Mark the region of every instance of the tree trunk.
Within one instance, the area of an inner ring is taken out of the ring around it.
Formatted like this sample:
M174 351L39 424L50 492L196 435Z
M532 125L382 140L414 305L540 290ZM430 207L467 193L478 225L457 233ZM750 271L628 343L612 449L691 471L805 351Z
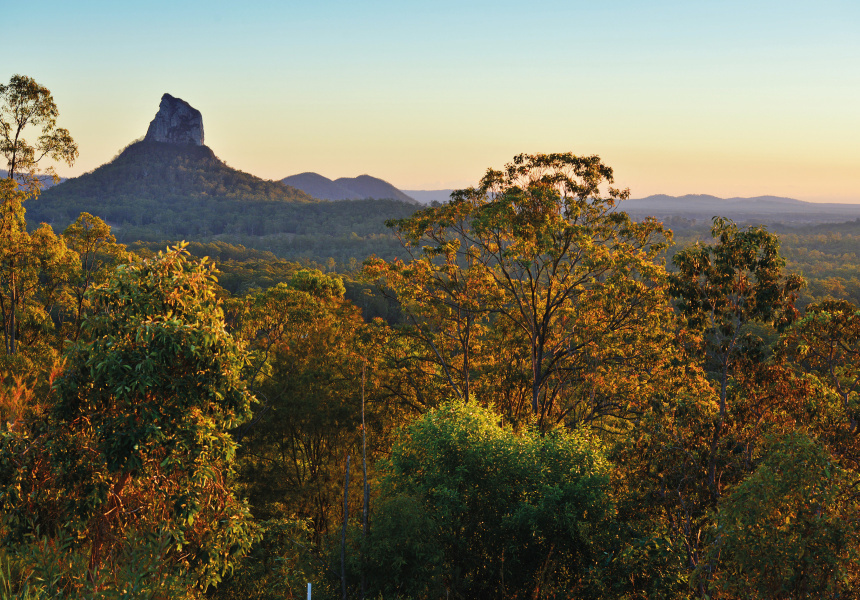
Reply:
M347 600L346 573L345 565L346 553L346 539L348 516L348 498L349 476L350 456L347 454L346 461L344 493L344 501L343 522L341 548L341 572L342 594L343 600Z
M130 472L125 472L114 485L109 497L106 510L94 520L94 529L92 537L91 555L88 566L88 579L95 585L98 575L98 571L102 558L102 547L105 541L109 536L112 521L120 518L121 506L120 495L131 476Z
M367 477L366 443L365 404L366 366L366 359L362 365L362 456L363 478L363 495L362 534L365 542L368 534L369 494L369 487ZM362 574L361 578L362 596L362 600L366 598L366 580L364 570L364 557L362 552Z

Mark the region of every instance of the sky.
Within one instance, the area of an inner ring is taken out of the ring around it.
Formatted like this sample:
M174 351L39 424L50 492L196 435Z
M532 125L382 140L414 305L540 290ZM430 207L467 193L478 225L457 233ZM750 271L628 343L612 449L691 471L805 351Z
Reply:
M821 202L860 202L860 3L856 0L807 2L746 0L552 1L510 2L506 0L362 1L151 0L140 2L44 0L31 6L18 2L4 8L2 82L18 72L50 88L61 113L57 125L68 129L79 145L80 156L74 167L58 166L60 175L75 176L110 161L123 147L144 135L165 91L202 111L206 144L228 165L271 180L310 170L332 178L372 174L406 190L456 188L475 184L488 168L501 168L518 153L561 152L599 156L614 169L616 186L630 188L633 198L656 194L712 194L720 197L774 195Z

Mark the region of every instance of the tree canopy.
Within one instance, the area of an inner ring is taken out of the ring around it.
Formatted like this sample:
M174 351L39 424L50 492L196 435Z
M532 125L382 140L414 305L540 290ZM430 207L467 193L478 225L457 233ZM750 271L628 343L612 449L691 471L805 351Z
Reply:
M67 355L68 363L55 381L47 409L33 414L19 427L3 430L0 481L4 536L28 567L44 575L48 555L74 566L54 583L66 597L77 597L87 588L94 593L118 585L115 578L126 570L171 589L203 589L216 583L253 541L255 534L246 505L234 497L231 484L236 445L227 431L248 418L251 396L240 377L244 361L242 349L225 330L223 316L214 294L212 272L205 264L189 262L181 247L148 259L119 267L107 283L93 294L93 310L84 321L82 336ZM38 561L28 563L26 556L36 545Z
M615 205L629 194L611 187L613 173L596 156L580 157L572 154L520 155L502 171L488 170L478 187L455 192L450 203L420 211L411 218L388 223L398 232L410 261L369 260L365 272L384 281L397 294L412 325L411 334L426 347L427 360L437 364L451 394L469 399L480 374L503 381L506 388L518 388L499 409L510 418L521 420L526 406L548 428L559 422L582 422L610 415L625 417L627 402L620 391L606 385L608 371L636 379L660 358L662 324L668 315L664 298L665 272L656 259L672 237L654 219L635 224ZM491 350L501 347L508 356L495 364Z
M373 585L388 596L472 598L499 595L506 597L552 597L553 593L574 594L601 553L598 539L612 511L607 464L600 442L583 430L542 435L536 429L517 435L508 427L498 426L499 415L471 403L451 401L429 411L405 429L394 445L368 546Z
M23 75L13 75L8 84L0 84L0 150L8 164L8 179L20 178L26 188L36 193L41 189L41 181L38 176L40 161L46 157L72 165L78 155L78 148L67 129L55 127L59 112L51 92L31 78ZM41 133L35 141L29 142L25 137L28 127L38 128ZM51 176L57 177L51 166L44 170Z

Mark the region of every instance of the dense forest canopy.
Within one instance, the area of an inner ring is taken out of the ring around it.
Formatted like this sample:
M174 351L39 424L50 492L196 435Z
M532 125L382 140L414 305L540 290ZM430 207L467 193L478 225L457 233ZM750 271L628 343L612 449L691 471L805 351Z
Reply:
M4 335L0 371L0 598L296 598L312 583L314 598L702 598L745 599L855 598L860 580L860 322L852 236L859 225L774 231L721 218L675 227L654 219L632 220L623 210L628 191L613 188L614 173L597 156L522 154L442 204L387 215L396 254L372 256L363 240L340 252L319 251L292 262L277 248L243 246L212 237L215 220L195 222L193 206L182 206L180 227L201 228L196 241L164 247L178 233L118 239L182 184L181 179L151 182L131 167L119 177L150 191L152 205L134 206L117 194L118 228L92 213L66 214L62 232L28 223L47 196L37 181L0 180L0 298ZM247 227L279 227L264 207L330 209L398 205L314 202L269 184L249 195L213 188L198 210L247 202ZM165 152L144 142L122 153L155 153L175 170L205 175L223 168L205 146ZM7 104L50 101L42 96L3 96Z

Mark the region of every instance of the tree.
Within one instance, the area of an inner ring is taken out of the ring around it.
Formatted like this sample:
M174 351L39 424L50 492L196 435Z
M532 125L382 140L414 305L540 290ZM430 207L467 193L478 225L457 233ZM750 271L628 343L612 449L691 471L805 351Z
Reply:
M380 278L395 291L412 323L412 334L427 347L425 360L436 362L452 394L467 399L478 375L489 381L506 371L506 383L520 387L532 414L547 428L565 420L570 424L598 421L607 416L627 418L631 397L607 382L638 378L659 360L667 320L671 318L664 294L665 272L655 259L671 237L655 219L635 223L615 206L629 194L610 187L614 173L595 156L581 157L568 154L519 155L502 171L488 170L478 187L455 191L449 204L423 209L410 218L391 222L410 256L409 262L372 260L365 266L367 275ZM516 409L499 408L510 418L520 419ZM505 359L500 361L492 355L502 347Z
M654 541L657 547L675 548L670 571L687 577L694 569L707 574L711 557L705 554L704 540L713 523L712 515L725 489L740 482L754 470L766 435L782 435L795 429L816 402L809 384L771 354L777 331L794 318L793 295L803 282L798 276L785 275L777 237L758 226L740 230L733 222L716 218L712 230L714 244L698 244L685 248L673 258L678 271L670 276L670 289L678 310L677 344L662 392L649 398L649 407L628 439L619 442L617 462L626 473L627 515L650 515L650 523L641 522L646 547ZM697 595L706 597L707 584L700 577Z
M751 475L733 489L721 502L716 515L716 527L706 561L701 563L693 578L711 586L712 597L767 600L839 597L856 590L847 577L860 559L857 548L860 537L856 501L852 503L848 492L858 481L833 462L824 448L802 433L794 433L772 442L761 463Z
M72 598L83 583L83 573L95 590L111 584L112 576L142 560L139 553L146 554L152 577L170 578L203 588L215 583L250 546L255 536L246 505L235 498L231 484L236 445L227 431L248 418L251 396L240 378L244 360L243 350L225 331L222 313L213 291L214 278L208 265L187 261L187 253L179 246L152 259L121 266L107 283L93 294L93 312L84 319L83 334L67 355L67 366L55 383L49 410L23 427L5 430L0 445L0 484L4 533L18 544L46 535L54 548L68 548L67 564L76 564L83 572L65 574L62 587Z
M671 291L688 328L700 335L699 351L707 371L712 372L719 387L719 410L713 431L708 466L708 484L715 502L719 495L717 472L717 449L724 435L724 426L728 415L727 402L729 384L735 368L744 356L761 351L761 340L749 330L748 325L759 322L781 329L792 321L797 313L793 304L795 294L804 284L799 275L783 275L784 259L779 255L779 239L762 227L751 227L742 232L731 220L715 217L711 234L718 242L712 245L696 244L679 252L673 260L679 271L670 277Z
M248 342L253 355L250 379L260 403L255 407L253 420L239 430L242 443L242 477L256 516L264 518L296 517L308 521L314 545L321 546L327 533L335 529L339 519L343 461L347 453L355 457L361 453L361 420L362 370L368 374L366 388L371 456L378 454L387 438L385 432L395 424L383 417L391 417L392 407L382 400L378 350L384 335L377 325L363 323L358 309L343 298L344 288L340 279L317 271L301 270L289 282L249 296L237 329Z
M567 598L582 590L590 570L603 553L598 541L613 509L609 493L608 464L596 439L584 429L569 432L558 430L544 434L533 429L517 435L508 427L500 427L498 414L471 403L452 401L430 411L407 427L394 446L370 533L367 565L371 596L428 598L551 597L558 593Z
M800 368L819 377L829 384L840 398L845 421L851 434L857 435L860 418L860 310L852 303L842 300L827 300L820 303L808 306L803 317L787 333L783 340L784 349Z
M50 312L56 305L64 303L64 297L67 292L66 285L79 264L78 257L68 249L63 239L56 236L48 225L44 224L32 233L27 231L23 201L26 195L13 180L4 179L0 181L0 268L0 316L3 320L4 348L6 358L18 354L22 341L27 347L46 340L46 334L55 328Z
M62 236L66 246L80 256L79 267L70 275L69 290L72 301L66 311L71 319L71 331L67 332L66 338L76 342L79 336L81 323L86 311L90 306L88 292L96 285L103 283L109 278L111 269L126 258L125 246L118 243L110 228L103 220L84 211L76 220L65 229Z
M46 157L72 165L78 155L78 147L66 129L55 127L59 112L50 91L30 77L13 74L8 84L0 84L0 150L7 161L8 178L14 180L20 178L28 191L37 195L41 187L41 181L38 176L40 161ZM29 126L40 128L42 133L33 144L25 140L25 132ZM44 171L56 179L54 169L50 167Z
M50 303L32 301L38 291L57 291L58 276L62 270L52 268L67 262L71 257L61 239L57 238L48 226L44 224L33 236L27 232L23 203L30 195L38 195L41 187L38 164L46 156L55 160L62 160L71 166L78 154L77 146L66 129L56 128L57 107L49 90L26 76L14 75L8 84L0 84L0 149L8 165L8 177L0 189L1 210L0 219L0 300L4 329L4 349L7 357L17 354L23 324L29 319L36 319L40 327L49 324L45 309ZM29 126L41 128L41 134L33 145L24 138ZM54 170L50 167L45 171L56 179ZM43 285L46 278L52 282L47 286ZM67 276L71 265L65 264ZM24 183L19 190L18 182Z

